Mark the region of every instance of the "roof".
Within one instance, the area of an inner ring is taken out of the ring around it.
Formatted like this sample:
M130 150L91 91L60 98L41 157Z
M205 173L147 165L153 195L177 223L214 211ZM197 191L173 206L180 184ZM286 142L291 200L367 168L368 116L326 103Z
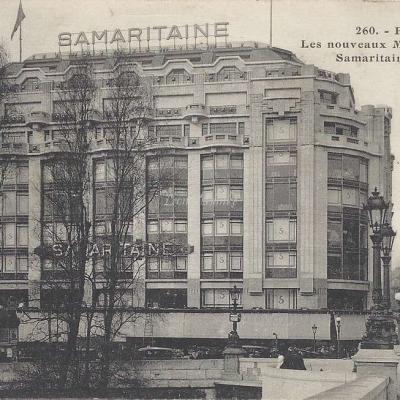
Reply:
M304 64L290 51L275 47L270 47L263 43L251 42L229 43L223 47L217 47L211 46L187 49L182 47L178 48L146 49L142 51L134 51L126 52L127 57L132 57L132 61L151 67L159 67L172 60L187 60L196 65L213 64L218 58L225 57L241 57L244 61L253 62L283 61ZM9 74L13 75L19 70L23 68L31 68L50 67L53 72L59 72L64 71L66 66L72 60L78 60L83 53L57 53L43 53L32 55L21 63L13 63L9 64L8 69ZM114 50L104 51L97 50L93 53L89 53L93 60L103 64L107 64L107 60L110 60L114 54Z

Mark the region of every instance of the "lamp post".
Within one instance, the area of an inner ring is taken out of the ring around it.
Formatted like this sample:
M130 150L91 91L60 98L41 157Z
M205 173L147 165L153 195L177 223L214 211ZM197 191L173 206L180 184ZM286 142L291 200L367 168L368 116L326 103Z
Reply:
M229 334L228 336L228 340L230 347L238 347L239 336L237 332L237 326L241 319L241 314L237 312L237 308L240 294L240 292L236 286L235 284L233 288L233 289L230 290L230 297L233 303L233 311L230 315L230 322L232 322L232 330Z
M382 227L382 235L383 239L382 246L382 253L381 257L383 264L383 279L384 283L383 288L383 300L385 305L387 309L391 309L390 296L390 269L389 265L391 260L391 254L396 233L393 230L391 226L386 222Z
M318 327L317 327L314 323L312 327L313 337L313 342L314 354L316 351L316 335Z
M275 338L275 348L277 352L278 350L278 336L274 331L272 334Z
M382 234L381 229L386 220L387 211L389 207L389 203L385 202L384 197L379 195L379 192L376 187L371 196L367 199L367 203L363 205L364 210L368 212L369 224L372 230L371 238L373 245L373 296L374 306L379 306L382 300L382 296L380 252L382 240Z
M389 205L379 193L376 188L362 208L368 213L369 223L372 233L370 236L373 246L373 303L366 324L366 332L363 337L361 343L361 348L366 349L393 349L393 344L398 342L393 315L390 309L390 287L389 272L390 254L393 244L395 234L391 228L387 221L387 214ZM384 278L384 289L385 301L382 301L381 266L381 254L382 242L384 243L383 248L382 260L384 264L385 271Z
M340 358L340 340L341 322L341 317L339 316L337 317L336 318L337 336L337 358Z

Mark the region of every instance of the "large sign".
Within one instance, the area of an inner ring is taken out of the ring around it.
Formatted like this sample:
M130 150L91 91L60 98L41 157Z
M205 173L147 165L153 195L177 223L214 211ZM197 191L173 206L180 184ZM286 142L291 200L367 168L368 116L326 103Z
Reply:
M79 45L79 50L94 50L95 46L102 45L107 49L108 46L115 46L116 48L127 47L140 50L143 48L149 49L156 42L158 47L184 46L188 47L189 43L193 43L194 47L201 42L209 44L209 38L213 38L215 47L220 39L225 41L228 36L228 22L218 22L212 23L177 26L173 25L169 27L162 25L142 28L134 27L123 30L119 29L86 32L82 31L77 33L63 32L58 35L58 40L59 48L67 47L71 50Z
M167 242L158 242L156 243L150 242L139 241L133 242L121 243L119 250L121 255L125 257L133 257L137 259L141 259L147 257L151 257L162 256L166 257L173 256L186 255L193 252L193 246ZM91 243L87 250L87 257L105 257L111 254L111 243ZM57 243L52 245L51 252L55 258L59 258L66 257L73 249L73 247L65 243Z
M194 251L194 246L177 243L165 242L146 242L141 240L137 240L133 242L120 243L119 248L120 255L124 257L132 257L136 259L142 259L148 257L156 257L160 256L165 257L169 257L187 255ZM59 242L52 245L42 245L35 248L34 253L43 258L58 259L66 257L78 249L79 246L75 243L69 244L65 242ZM111 244L106 242L102 242L100 243L90 243L87 248L86 257L101 258L111 255Z

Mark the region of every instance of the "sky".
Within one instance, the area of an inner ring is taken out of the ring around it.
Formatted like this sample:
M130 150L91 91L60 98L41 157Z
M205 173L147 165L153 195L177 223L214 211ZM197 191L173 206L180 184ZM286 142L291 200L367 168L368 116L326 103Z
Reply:
M400 63L346 63L336 61L336 54L353 55L400 55L400 49L391 48L393 41L400 40L400 34L396 35L396 27L400 25L400 0L273 0L272 45L293 51L303 61L331 71L349 73L355 93L357 109L365 104L388 105L393 108L392 133L391 138L392 152L396 157L393 176L394 229L400 231L400 137L398 132L400 125L400 97L397 90L400 79ZM62 32L98 31L162 25L189 25L229 21L229 41L251 40L269 43L270 26L270 0L76 0L21 0L26 17L23 22L23 58L39 53L58 51L58 34ZM10 37L17 15L19 0L0 0L0 39L8 49L12 60L17 61L19 56L18 33L11 42ZM387 44L387 49L328 49L326 42L356 42L382 42ZM394 243L393 266L400 266L400 237ZM311 42L321 42L321 48L311 46ZM363 34L364 26L371 33ZM357 27L361 28L358 34Z

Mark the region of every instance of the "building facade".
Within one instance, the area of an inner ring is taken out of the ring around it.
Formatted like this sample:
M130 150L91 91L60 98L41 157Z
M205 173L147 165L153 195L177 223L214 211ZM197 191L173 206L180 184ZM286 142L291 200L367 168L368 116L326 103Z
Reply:
M303 63L288 51L252 43L220 48L182 50L146 51L131 55L135 71L152 85L155 114L146 129L157 139L152 147L164 149L162 156L153 156L149 148L147 175L159 175L161 171L169 176L169 187L161 189L147 207L145 219L135 232L134 237L153 242L172 239L192 246L192 253L171 258L151 257L147 259L140 306L151 308L224 310L231 305L230 290L235 284L241 291L239 305L245 310L337 310L362 311L368 308L372 286L372 249L369 243L368 220L361 206L375 187L390 201L392 164L390 149L391 109L385 106L363 106L357 110L349 75L337 74ZM0 300L4 305L19 304L40 307L46 295L42 282L47 267L34 252L43 240L37 229L47 212L43 196L47 184L43 166L49 154L59 149L56 90L69 72L71 55L35 55L21 63L9 65L9 75L16 88L12 102L1 105L6 124L2 132L1 151L4 160L11 160L13 167L7 175L1 188L2 253L0 273ZM93 213L101 214L106 206L107 163L97 162L93 167L93 179L97 193ZM97 76L100 81L109 69L107 55L94 55ZM100 118L93 127L100 134L105 127ZM104 98L98 98L98 111L103 112ZM104 151L99 140L98 153Z

